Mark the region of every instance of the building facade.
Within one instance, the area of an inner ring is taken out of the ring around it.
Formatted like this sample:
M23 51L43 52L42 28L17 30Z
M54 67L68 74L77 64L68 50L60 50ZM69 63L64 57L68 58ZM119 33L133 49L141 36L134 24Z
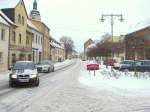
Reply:
M65 52L64 45L62 43L55 41L57 40L51 39L50 45L51 49L50 51L51 53L51 60L54 62L61 62L65 60Z
M44 58L42 56L43 52L42 49L43 51L42 45L43 37L42 33L39 32L38 28L34 25L32 23L29 19L28 22L28 29L27 27L28 32L32 33L32 61L36 64L40 62L42 62L40 61Z
M87 59L86 51L89 45L93 44L95 42L91 39L87 40L84 44L84 59Z
M3 4L0 3L0 4L5 6L5 8L1 9L4 14L15 23L17 27L11 27L10 30L9 53L9 66L13 65L16 61L21 60L31 60L32 42L31 43L32 39L29 37L31 36L27 37L28 34L27 29L27 20L28 16L26 10L25 5L23 0L12 0L14 1L5 0L6 3L2 2ZM6 4L7 2L8 3L12 5L12 6L7 7Z
M135 60L133 59L137 60L142 59L146 59L150 60L150 30L149 26L147 27L146 27L140 30L127 34L125 39L126 45L126 59L130 59Z
M0 10L0 71L4 71L8 69L8 52L9 38L9 29L11 26L6 20L6 18L4 17L2 12Z

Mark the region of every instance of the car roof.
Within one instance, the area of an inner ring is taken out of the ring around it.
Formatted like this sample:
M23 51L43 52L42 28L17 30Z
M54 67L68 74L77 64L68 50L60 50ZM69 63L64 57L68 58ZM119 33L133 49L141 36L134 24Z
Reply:
M16 61L20 63L20 62L29 63L34 63L31 61Z

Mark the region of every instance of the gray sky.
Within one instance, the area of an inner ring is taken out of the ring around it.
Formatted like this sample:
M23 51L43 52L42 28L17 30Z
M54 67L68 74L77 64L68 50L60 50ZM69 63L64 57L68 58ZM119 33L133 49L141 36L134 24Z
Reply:
M51 30L51 35L58 41L60 37L65 36L70 36L74 40L76 48L78 51L82 51L84 42L90 38L97 40L99 40L102 34L106 32L110 33L110 19L106 17L106 21L103 23L99 21L100 16L101 17L102 13L105 14L123 14L123 16L125 20L124 22L119 22L118 19L120 18L116 18L115 21L114 29L115 35L121 35L128 32L130 27L135 24L144 20L150 18L150 0L37 0L38 4L38 8L41 14L42 20L44 22L48 25ZM26 5L27 10L28 14L32 8L32 4L34 0L24 0Z

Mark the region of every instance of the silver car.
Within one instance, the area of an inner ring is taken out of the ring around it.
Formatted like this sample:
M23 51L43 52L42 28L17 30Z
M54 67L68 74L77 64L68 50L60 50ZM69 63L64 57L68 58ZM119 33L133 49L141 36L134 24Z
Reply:
M10 87L14 87L15 85L22 84L33 84L35 86L39 86L39 76L36 68L34 63L31 61L17 61L13 68L12 69L12 70L9 76L9 85Z
M54 63L50 60L44 60L42 61L38 64L36 65L38 72L48 72L46 73L54 72Z

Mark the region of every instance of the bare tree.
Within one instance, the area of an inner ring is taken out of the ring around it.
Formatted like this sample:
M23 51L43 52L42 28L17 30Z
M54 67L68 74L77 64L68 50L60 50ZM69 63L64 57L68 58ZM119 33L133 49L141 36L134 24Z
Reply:
M64 36L59 40L64 43L65 51L65 58L67 59L69 53L72 53L74 50L74 41L70 38L72 37Z

